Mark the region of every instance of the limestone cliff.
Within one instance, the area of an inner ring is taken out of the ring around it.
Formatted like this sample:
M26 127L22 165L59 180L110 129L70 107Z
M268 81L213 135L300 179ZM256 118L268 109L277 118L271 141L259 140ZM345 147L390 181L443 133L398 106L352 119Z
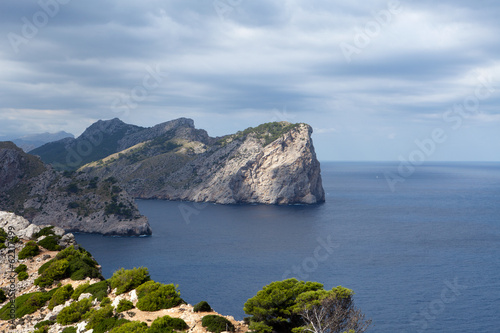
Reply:
M137 136L145 137L140 132L134 133L131 137L122 139L123 147L130 147L103 159L86 165L79 170L101 178L116 177L131 196L138 198L199 201L213 202L225 204L242 203L287 204L312 204L324 202L325 198L321 178L320 165L316 157L311 137L312 129L308 124L270 123L219 138L212 138L203 130L195 129L193 121L188 119L182 119L162 124L156 132L150 130L146 141L141 141Z
M10 142L1 142L0 147L0 209L13 211L27 218L32 222L39 225L51 224L67 230L77 232L100 233L106 235L150 235L151 231L147 218L140 215L133 199L118 185L114 179L98 179L85 174L55 171L49 166L43 164L37 157L27 154Z

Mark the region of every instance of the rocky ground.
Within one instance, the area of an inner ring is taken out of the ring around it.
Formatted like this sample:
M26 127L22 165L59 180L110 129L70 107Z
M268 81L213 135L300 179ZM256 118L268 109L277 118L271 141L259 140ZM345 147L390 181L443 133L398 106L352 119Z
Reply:
M10 213L0 212L0 228L19 237L21 241L15 244L15 259L14 266L11 266L11 259L8 255L13 253L13 247L0 250L0 288L4 289L6 296L12 287L10 279L13 268L24 263L27 267L28 279L20 281L15 277L15 285L16 297L29 293L41 291L43 290L34 284L34 280L38 277L38 270L42 265L56 256L59 251L51 251L41 248L41 252L32 258L21 260L17 258L19 252L29 240L33 239L34 234L44 227L31 224L25 219ZM193 312L193 305L183 304L174 308L152 312L142 311L136 308L123 312L118 316L133 321L141 321L150 325L155 319L166 315L184 320L190 328L186 332L204 333L208 331L201 324L202 318L207 315L220 315L215 312ZM0 320L0 332L15 332L22 333L35 331L34 326L38 323L45 320L55 320L62 309L75 301L71 299L64 304L55 307L50 311L46 305L37 311L12 322ZM115 290L108 288L108 295L115 309L121 299L131 300L135 307L138 301L135 289L128 293L117 295ZM54 228L55 233L62 236L59 244L65 247L76 244L72 234L66 234L63 229ZM248 327L243 322L237 321L232 316L224 316L234 324L236 333L244 333L248 331ZM87 282L91 284L101 280L86 278L85 280L75 281L68 279L60 281L61 285L71 284L74 288ZM49 333L62 332L65 326L55 324L50 327ZM71 326L77 326L77 332L92 332L85 330L86 321ZM90 294L81 294L79 300L93 296ZM94 308L99 309L99 303L95 299L92 304ZM56 287L55 283L51 288L45 288L46 292ZM0 307L4 306L10 302L8 298Z

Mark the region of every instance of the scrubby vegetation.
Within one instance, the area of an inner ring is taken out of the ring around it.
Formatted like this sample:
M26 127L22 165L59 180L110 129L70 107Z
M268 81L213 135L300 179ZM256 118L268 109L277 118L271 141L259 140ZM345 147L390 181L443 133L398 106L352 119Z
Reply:
M18 274L18 279L19 281L23 281L27 279L29 276L29 274L27 272L27 267L25 264L21 264L17 267L16 267L14 271Z
M25 259L38 255L40 252L40 250L37 244L33 241L30 241L26 243L23 249L19 252L18 257L20 260Z
M234 331L234 326L230 321L223 317L215 315L207 315L202 318L202 326L206 328L207 330L211 332L218 333L225 331Z
M266 146L277 139L282 135L299 126L301 123L293 124L285 122L272 122L268 123L262 124L254 128L250 127L242 131L237 132L236 134L225 137L219 140L218 143L223 146L227 144L230 141L238 139L243 139L252 133L258 139L264 140L264 146Z
M91 299L87 298L80 301L73 303L61 310L57 317L57 323L64 325L72 324L80 321L85 314L90 310L91 306Z
M180 296L180 292L176 289L178 288L172 284L167 284L167 285L152 281L149 281L136 288L139 300L136 305L138 309L145 311L157 311L163 309L168 309L184 303Z
M103 279L99 271L97 262L91 257L90 253L80 247L76 250L74 246L70 246L57 254L55 258L49 261L40 267L38 271L40 275L35 281L35 284L42 287L49 286L55 281L61 280L65 278L70 278L74 280L81 280L87 277Z
M193 311L196 312L211 312L212 310L211 306L205 301L200 301L202 302L197 303L194 307Z
M134 306L132 302L128 300L125 299L121 299L117 307L117 311L118 313L120 312L127 311L134 308Z
M72 299L77 300L80 296L80 295L84 293L88 293L92 294L93 298L97 299L98 301L102 301L107 297L109 285L109 281L105 280L104 281L98 282L91 285L88 282L77 287L73 292L71 296Z
M38 232L34 234L34 238L38 238L42 236L48 236L55 235L54 230L53 232L54 226L48 226L43 228Z
M132 322L126 323L118 327L111 330L110 333L144 333L147 331L148 327L146 323L138 321L134 321Z
M110 280L111 287L118 290L115 293L120 294L133 290L142 284L150 280L150 276L147 268L141 267L137 268L134 268L130 270L126 270L122 268L114 273Z
M72 285L68 284L59 288L54 294L50 300L48 306L48 307L51 311L55 306L62 304L63 304L68 300L69 300L74 290L73 289Z
M47 292L38 292L25 294L20 296L15 299L15 317L20 318L25 315L33 313L44 306L50 300L53 295L57 290L57 288ZM11 305L12 304L8 303L0 310L0 319L5 320L9 320L11 319L10 315Z
M50 236L47 236L38 242L38 244L48 250L53 251L57 251L61 250L61 246L58 243L58 242L61 238L61 237L53 235L48 235Z
M159 333L164 332L181 331L188 329L189 327L186 322L182 319L178 318L173 318L167 315L168 316L161 317L154 320L150 328L146 333Z

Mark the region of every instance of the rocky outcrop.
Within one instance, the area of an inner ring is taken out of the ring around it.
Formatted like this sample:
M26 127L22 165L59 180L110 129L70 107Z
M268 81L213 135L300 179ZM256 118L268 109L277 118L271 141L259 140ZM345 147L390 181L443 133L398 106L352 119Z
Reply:
M322 186L320 165L317 159L311 137L312 129L308 124L272 123L263 125L220 138L212 138L203 130L195 129L192 120L182 118L178 120L156 126L149 131L150 135L139 137L146 132L139 132L126 139L121 140L123 147L135 145L99 161L88 164L80 169L92 176L117 178L130 195L137 198L199 201L214 202L223 204L246 203L281 204L312 204L324 202L325 198ZM138 142L146 137L148 141Z
M33 223L39 225L45 225L50 224L74 232L100 233L106 235L121 235L125 236L144 235L151 235L151 230L147 218L141 215L133 199L112 179L105 180L94 178L84 174L58 172L45 165L36 157L25 153L12 143L0 143L0 209L15 212L23 216Z

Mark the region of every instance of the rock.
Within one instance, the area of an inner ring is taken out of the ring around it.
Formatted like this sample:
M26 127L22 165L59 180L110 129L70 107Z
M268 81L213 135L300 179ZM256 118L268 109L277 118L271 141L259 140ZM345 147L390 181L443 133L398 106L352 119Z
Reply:
M78 301L80 301L87 298L91 298L94 296L90 293L83 293L79 296Z
M3 228L6 232L11 231L17 236L21 238L23 236L22 232L28 227L30 226L30 222L24 218L8 212L0 211L0 228Z
M71 233L67 233L69 234L64 234L62 237L58 242L58 244L64 248L68 247L69 246L77 244L73 234Z
M129 294L130 299L128 299L134 303L139 300L138 299L138 298L136 290L134 290L136 289L132 290Z

